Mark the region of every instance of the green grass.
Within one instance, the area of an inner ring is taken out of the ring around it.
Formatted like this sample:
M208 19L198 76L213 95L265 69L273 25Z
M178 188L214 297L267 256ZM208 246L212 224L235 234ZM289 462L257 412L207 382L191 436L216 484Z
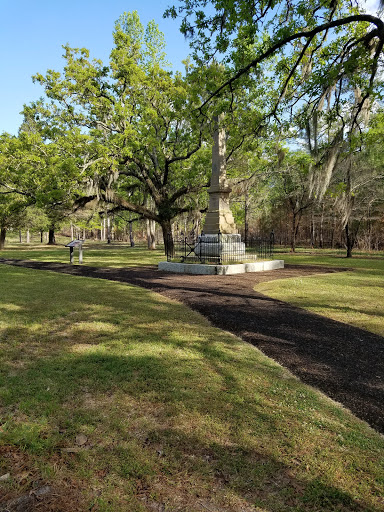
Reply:
M351 271L334 274L327 274L301 278L270 281L257 286L256 290L271 296L336 320L363 328L384 336L384 302L382 298L384 291L384 255L380 253L370 253L356 252L354 258L345 259L343 250L313 250L298 248L296 255L287 253L278 248L274 257L284 259L286 263L351 268ZM162 247L155 251L149 251L143 246L130 247L129 244L116 242L109 245L105 243L87 241L84 251L84 264L97 267L113 267L117 268L156 265L165 259ZM60 239L60 244L53 246L34 244L20 244L16 242L8 244L5 250L0 251L0 257L69 263L69 250L64 247L66 239ZM75 264L79 255L75 249Z
M162 247L153 251L149 251L146 247L138 245L132 248L128 243L114 242L110 244L90 241L87 241L84 246L83 255L83 264L98 267L113 267L117 268L153 265L157 265L159 261L164 261L166 258ZM66 239L60 240L60 243L54 246L42 244L25 244L13 243L7 244L5 249L0 252L0 258L10 258L34 260L47 262L50 261L64 263L69 263L69 249L64 246L70 240ZM75 248L74 255L75 253L74 263L78 264L78 250Z
M339 321L357 326L384 336L384 255L378 255L371 257L362 254L354 258L343 258L333 253L318 252L313 253L283 254L278 255L287 263L296 264L322 265L352 269L346 272L317 275L299 278L270 281L257 285L256 290L273 297Z
M304 385L287 371L246 343L213 327L202 317L183 306L143 289L112 282L0 265L0 272L0 401L0 475L10 472L11 479L0 483L0 494L6 499L31 490L35 482L50 484L66 506L56 504L56 510L139 511L149 510L294 512L319 511L384 511L384 439L351 414L315 390ZM80 433L86 437L85 446L78 441Z

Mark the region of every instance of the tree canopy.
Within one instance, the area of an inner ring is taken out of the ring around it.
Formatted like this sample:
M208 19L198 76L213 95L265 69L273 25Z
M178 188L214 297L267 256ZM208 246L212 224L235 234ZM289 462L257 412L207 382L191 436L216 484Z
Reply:
M305 105L312 112L323 109L324 101L328 104L328 116L337 116L343 105L347 85L360 91L359 99L353 122L358 123L358 116L371 97L382 97L382 82L380 73L384 40L384 24L379 17L364 13L358 3L339 0L316 0L304 1L258 0L254 2L243 0L180 0L179 4L168 9L164 15L181 19L181 31L190 39L194 57L201 65L214 60L223 62L226 67L226 76L201 104L202 111L213 98L239 87L250 87L251 82L259 82L272 75L275 83L275 93L265 100L269 102L263 122L274 119L281 123L290 118Z
M173 75L167 68L164 52L164 38L153 21L145 29L140 22L137 12L123 14L115 24L114 44L108 66L97 60L90 60L88 50L65 47L65 65L63 74L49 70L45 76L39 74L34 77L45 87L47 96L53 101L49 108L49 124L61 126L67 132L71 132L74 144L82 146L83 160L80 168L88 181L87 191L79 199L82 204L97 197L119 209L126 209L158 222L162 226L165 237L170 231L170 222L177 215L194 207L190 194L199 191L204 184L208 185L209 166L204 156L207 152L203 144L206 121L197 120L194 114L199 95L188 80L179 73Z

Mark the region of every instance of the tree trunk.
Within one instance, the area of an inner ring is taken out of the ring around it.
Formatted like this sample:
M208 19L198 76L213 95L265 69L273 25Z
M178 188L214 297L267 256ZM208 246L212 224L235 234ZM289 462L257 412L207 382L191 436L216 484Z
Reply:
M155 250L156 248L156 224L154 220L150 219L146 219L147 233L147 245L149 250Z
M132 225L132 221L129 221L129 236L130 246L133 247L135 246L133 234Z
M296 215L294 212L292 215L291 234L291 244L290 242L291 248L291 252L295 253L296 241Z
M323 248L324 246L324 202L322 205L322 209L320 221L319 234L319 242L320 248Z
M333 250L334 246L334 242L336 227L336 217L334 217L333 220L333 224L331 234L331 247Z
M352 256L352 252L354 244L354 241L353 236L351 236L348 223L347 223L345 227L346 245L347 250L347 254L346 256L347 258L351 258Z
M170 221L169 220L165 220L160 223L161 225L163 235L164 245L165 254L170 257L173 257L174 253L174 245L172 233L172 226Z
M3 250L4 248L6 236L6 231L8 230L4 227L3 226L0 230L0 250Z
M316 236L315 231L316 226L315 225L315 219L314 212L312 209L312 213L310 226L311 248L314 248L315 246L315 240Z
M244 204L244 243L247 245L249 237L249 233L248 214L249 207L248 202L248 196L246 193Z
M44 232L42 231L40 231L40 242L43 243L43 236Z
M55 232L54 228L50 228L48 232L48 245L54 245L55 243Z
M29 229L27 229L26 234L26 243L29 244L30 242L30 233Z
M19 230L19 242L21 245L22 241L22 233L20 228Z

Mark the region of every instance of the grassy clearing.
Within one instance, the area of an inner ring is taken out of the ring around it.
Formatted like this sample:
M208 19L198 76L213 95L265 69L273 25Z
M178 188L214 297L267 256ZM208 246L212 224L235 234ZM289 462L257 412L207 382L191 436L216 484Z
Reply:
M89 241L84 245L83 258L84 265L99 267L113 267L117 268L128 267L135 267L151 265L157 265L159 261L164 261L165 259L163 248L153 251L149 251L145 246L136 246L132 248L129 244L125 243L115 242L111 244ZM0 258L10 258L36 260L47 262L51 262L69 263L69 249L64 246L70 240L63 240L62 243L52 246L41 244L18 244L20 243L7 244L5 250L0 251ZM78 250L75 248L75 264L78 264Z
M204 318L181 305L142 289L105 281L4 266L0 266L0 371L0 418L0 475L10 473L11 479L0 483L0 493L4 500L30 490L34 485L47 483L55 488L57 500L66 498L55 510L132 511L242 511L246 512L315 511L384 511L384 439L365 424L313 389L304 385L284 369L239 339L210 326Z
M332 274L319 275L302 278L279 280L259 284L255 289L267 295L290 303L336 320L366 329L384 337L384 257L377 256L373 257L361 256L350 259L342 258L336 254L314 253L293 254L280 254L286 263L333 266L338 267L351 268L351 271Z
M258 285L256 289L265 294L339 321L360 327L384 336L384 302L383 298L384 278L384 256L379 253L356 253L353 259L345 259L343 250L311 250L299 248L296 254L285 253L281 250L276 251L275 258L284 259L286 263L309 265L320 265L350 268L354 271L301 278L271 281ZM97 267L113 267L117 268L156 265L165 259L162 248L152 252L141 246L132 247L124 243L114 243L110 245L98 242L87 241L84 252L84 264ZM0 252L0 257L69 263L69 250L64 247L66 240L61 240L61 244L54 246L35 244L8 244L6 250ZM75 264L77 260L77 251L75 251Z

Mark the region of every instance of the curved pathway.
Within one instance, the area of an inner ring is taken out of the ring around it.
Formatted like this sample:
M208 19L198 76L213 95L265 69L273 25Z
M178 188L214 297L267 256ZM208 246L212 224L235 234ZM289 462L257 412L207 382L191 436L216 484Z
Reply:
M287 265L285 269L266 272L228 276L201 276L172 274L158 271L153 267L115 269L8 259L0 259L0 263L83 276L113 280L140 286L182 302L207 317L213 325L233 333L255 346L290 370L303 381L316 387L351 410L354 414L368 422L372 426L384 434L384 338L364 330L323 317L263 295L253 290L254 286L263 281L337 271L341 269L312 266Z

